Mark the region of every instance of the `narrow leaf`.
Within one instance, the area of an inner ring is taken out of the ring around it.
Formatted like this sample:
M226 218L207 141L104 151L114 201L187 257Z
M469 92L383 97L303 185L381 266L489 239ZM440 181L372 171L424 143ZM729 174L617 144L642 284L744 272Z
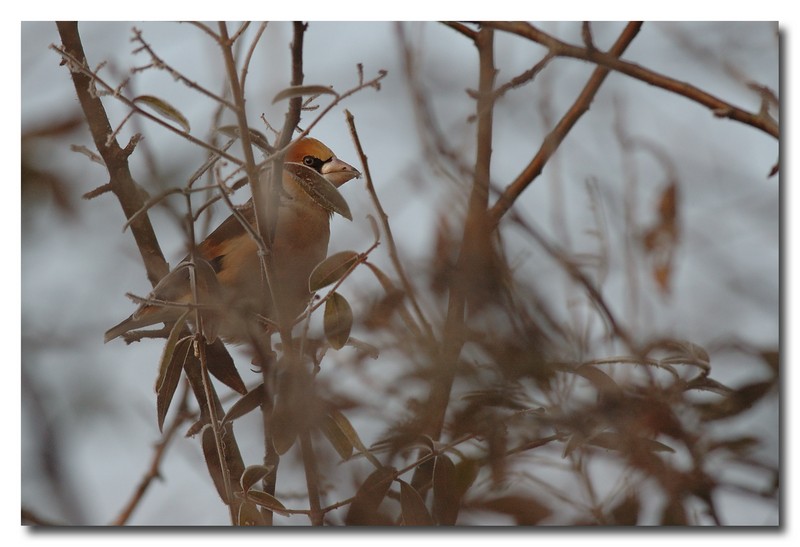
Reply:
M435 458L433 481L433 515L437 523L441 525L455 525L459 510L460 501L458 497L458 492L455 479L455 467L451 459L447 456L443 454Z
M165 343L159 366L159 371L155 386L156 394L160 391L167 374L167 369L172 360L173 354L178 343L189 312L188 310L182 314L174 324Z
M474 506L484 509L511 516L519 526L532 526L537 524L552 513L551 509L532 497L527 497L510 495L481 502Z
M474 482L477 477L480 470L480 465L476 460L469 458L465 458L455 465L455 469L454 484L459 501L462 498Z
M420 494L409 484L404 481L399 481L401 488L400 500L402 512L403 523L407 526L432 526L434 523Z
M271 472L271 468L263 465L251 465L246 467L240 479L240 482L243 492L247 493L255 484Z
M611 450L623 450L635 445L637 449L645 449L654 452L664 452L675 453L674 449L665 444L655 440L643 437L633 437L627 434L621 434L610 431L605 431L594 435L586 441L588 444Z
M237 521L239 526L264 526L267 524L255 503L249 501L245 501L240 504Z
M170 357L169 363L163 368L163 378L160 378L160 383L157 389L157 419L159 430L163 432L163 425L182 373L184 363L189 353L191 345L191 338L188 337L180 341Z
M424 492L432 487L433 473L435 461L435 458L431 458L416 467L412 476L411 485L419 492Z
M251 143L267 153L272 154L275 150L269 143L266 136L258 130L252 128L248 128ZM237 138L241 135L238 126L231 125L227 126L222 126L216 130L225 135L233 138Z
M198 304L208 305L208 309L200 309L199 314L201 325L199 331L203 334L209 345L216 342L221 318L219 312L218 305L222 300L222 287L213 266L206 259L196 256L192 260L186 261L190 282L196 284L191 288L197 292ZM233 366L232 359L229 364Z
M292 86L284 89L277 93L273 99L272 104L292 97L313 95L328 94L338 96L338 95L331 87L320 85L304 85L302 86Z
M275 449L279 455L283 455L290 450L296 441L299 430L298 416L292 411L297 407L285 397L278 397L276 401L272 416L272 442Z
M223 501L227 503L226 496L226 491L223 477L224 477L219 458L212 428L209 426L203 429L201 439L203 454L211 477L218 494Z
M620 395L622 391L618 384L607 374L598 368L590 365L582 365L575 370L575 373L589 380L601 395Z
M375 463L377 463L377 461L361 440L355 429L346 417L342 413L334 409L329 412L329 417L335 422L337 426L347 438L350 443L359 453Z
M177 122L186 132L190 132L190 125L186 118L175 108L167 102L159 98L149 95L142 95L133 99L133 103L143 103L167 119Z
M338 293L334 292L332 296L327 300L324 315L324 329L326 337L333 348L337 350L342 348L348 340L353 321L353 317L352 310L347 300Z
M207 366L210 373L223 383L232 389L241 394L247 393L247 389L235 366L234 362L221 340L217 339L211 344L207 344L206 349Z
M354 447L352 443L333 418L329 414L324 416L319 425L320 430L325 436L336 451L343 460L347 460L352 456Z
M262 383L250 391L233 404L224 417L222 421L223 424L231 422L260 407L262 403L264 395L264 385Z
M367 217L368 220L373 233L374 238L376 242L380 241L380 230L377 222L375 218L370 214L368 214Z
M328 257L316 266L312 272L309 279L309 288L312 293L338 281L358 262L359 255L356 251L343 251L334 254Z
M285 515L288 514L284 505L275 497L261 490L251 490L246 493L246 499L277 513Z
M336 187L323 176L316 171L300 163L288 162L284 162L284 171L291 176L294 180L319 206L332 213L337 213L347 219L352 221L352 214L346 201Z
M359 488L351 505L345 520L345 525L372 525L382 522L378 513L378 508L391 486L395 471L392 467L380 467L368 476Z

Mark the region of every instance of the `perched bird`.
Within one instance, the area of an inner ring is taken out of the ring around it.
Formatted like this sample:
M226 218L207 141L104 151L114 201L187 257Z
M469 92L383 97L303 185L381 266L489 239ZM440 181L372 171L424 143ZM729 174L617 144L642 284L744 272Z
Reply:
M258 253L258 245L236 216L231 215L194 249L195 296L193 295L188 261L183 262L160 281L143 304L129 317L104 333L107 342L131 331L163 322L174 322L185 312L188 303L198 303L205 308L211 325L210 342L218 335L229 342L240 343L266 329L265 318L275 321L279 315L283 321L293 321L303 310L311 297L307 280L314 267L327 257L332 212L342 212L335 199L340 197L328 184L338 187L351 179L360 177L359 171L336 157L331 150L318 140L306 137L291 146L285 155L283 176L271 255L275 279L270 279L273 291L269 290ZM255 229L255 213L251 199L239 212Z

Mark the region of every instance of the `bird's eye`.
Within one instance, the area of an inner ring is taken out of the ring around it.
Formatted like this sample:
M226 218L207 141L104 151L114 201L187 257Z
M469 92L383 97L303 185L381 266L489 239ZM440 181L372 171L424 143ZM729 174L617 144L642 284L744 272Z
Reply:
M326 162L317 157L313 155L307 155L303 157L303 164L311 168L320 173L323 167Z

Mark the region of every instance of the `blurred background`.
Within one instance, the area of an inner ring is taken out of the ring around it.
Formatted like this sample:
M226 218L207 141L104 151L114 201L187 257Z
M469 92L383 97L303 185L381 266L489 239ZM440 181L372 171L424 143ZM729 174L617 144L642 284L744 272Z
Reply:
M713 378L734 388L769 375L756 353L777 350L779 342L779 176L767 177L778 160L778 141L751 127L715 117L697 103L612 72L589 109L514 209L574 257L584 259L608 301L638 339L673 338L690 340L710 352ZM98 525L113 521L147 470L158 433L153 389L162 343L154 341L103 344L102 333L134 310L125 292L146 296L150 287L118 203L109 193L87 202L81 196L108 181L104 168L69 146L93 147L67 70L49 44L61 43L53 22L23 22L22 31L22 505L55 522ZM388 70L379 91L365 88L322 119L312 132L344 160L361 168L342 112L346 107L354 116L376 188L391 223L399 251L416 285L430 289L442 224L458 229L469 179L438 151L429 136L433 128L469 167L474 160L474 103L465 90L477 88L477 54L470 43L439 23L311 22L305 37L305 81L344 91L357 85L359 63L366 79ZM758 111L763 97L751 83L779 91L779 36L777 24L768 22L646 23L623 58L691 84L748 111ZM128 95L153 94L176 106L190 122L193 136L209 138L216 105L162 71L130 72L151 62L132 40L134 26L161 58L200 84L219 92L224 70L214 44L198 29L182 23L86 22L79 26L88 59L112 82L130 78ZM496 105L491 181L500 189L513 180L577 96L594 67L579 60L555 59L531 84L508 92ZM210 483L196 439L177 438L161 466L163 480L152 485L131 520L132 524L228 524L227 514ZM380 436L382 426L405 399L389 397L392 380L401 375L403 357L384 352L379 360L352 364L347 349L328 356L332 364L321 376L333 391L361 399L371 411L354 420L367 446ZM203 151L145 120L133 119L117 137L123 147L135 131L145 135L131 159L134 177L154 196L161 188L183 184L205 159ZM507 230L502 243L517 276L529 280L556 319L590 334L598 325L575 298L562 268L534 247L522 231ZM270 23L254 55L247 81L248 115L281 126L286 105L271 100L289 82L290 23ZM644 254L631 266L626 254L632 231L642 237L658 220L659 199L673 182L679 191L679 238L672 255L668 282L660 282ZM366 214L375 214L361 179L342 187L354 220L333 219L330 252L367 249L374 239ZM778 466L778 402L776 396L753 407L731 427L757 437L761 442L755 457ZM779 522L776 502L730 491L716 501L726 524L769 525ZM543 48L498 32L495 52L499 85L530 68L543 56ZM185 253L180 197L150 211L165 256L173 266ZM341 287L359 317L378 298L381 289L370 275L357 273ZM568 42L581 45L581 23L547 22L538 27ZM609 48L625 24L599 22L591 26L598 48ZM127 112L121 104L106 99L111 123L119 123ZM257 459L261 438L247 439L245 422L238 436ZM371 258L388 272L391 265L384 244ZM206 228L213 228L227 213L219 205ZM239 370L249 384L248 360L240 359ZM580 349L611 349L591 342Z

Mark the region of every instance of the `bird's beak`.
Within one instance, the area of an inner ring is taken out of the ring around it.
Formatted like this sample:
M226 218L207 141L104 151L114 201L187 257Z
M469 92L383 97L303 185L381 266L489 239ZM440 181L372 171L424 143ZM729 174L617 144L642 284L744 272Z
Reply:
M321 169L321 174L330 182L337 187L354 178L358 178L362 175L357 169L333 156L329 161L324 163Z

